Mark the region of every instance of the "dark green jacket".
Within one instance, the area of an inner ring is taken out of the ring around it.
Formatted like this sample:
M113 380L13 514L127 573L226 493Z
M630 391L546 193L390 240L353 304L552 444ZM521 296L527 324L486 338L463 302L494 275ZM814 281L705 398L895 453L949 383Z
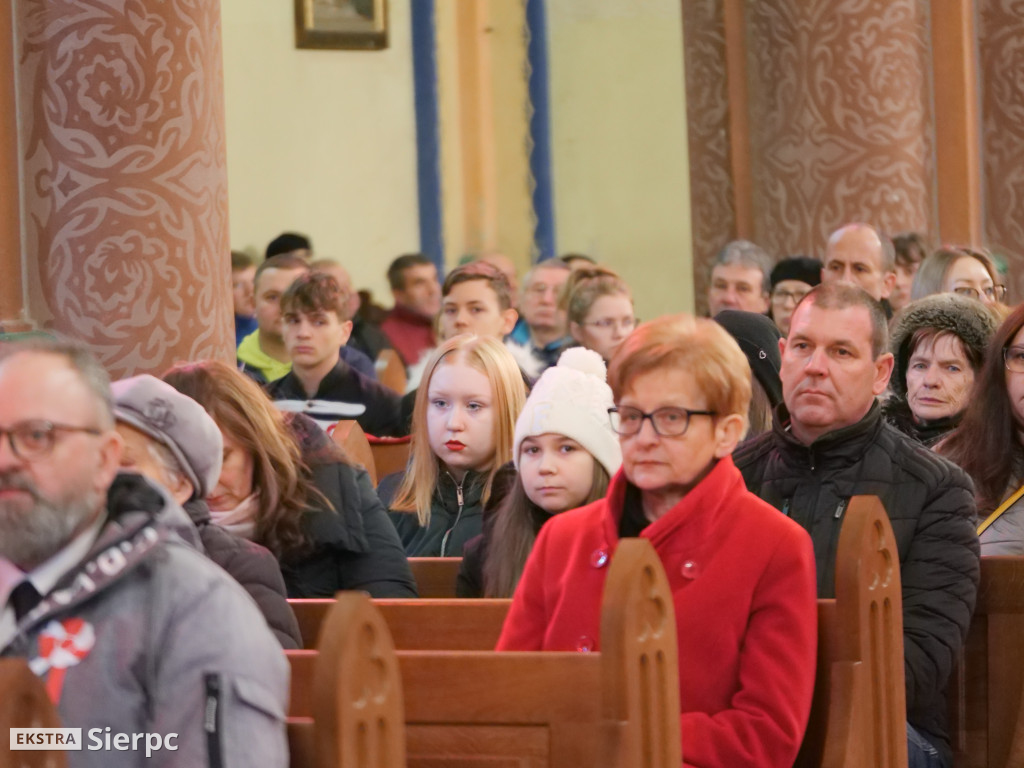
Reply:
M486 475L468 471L460 485L446 472L441 473L432 502L430 519L426 527L421 527L415 512L398 512L391 509L391 504L403 480L404 472L394 473L384 478L380 483L377 491L382 503L387 508L406 552L409 557L462 557L465 543L482 532L483 516L481 498Z

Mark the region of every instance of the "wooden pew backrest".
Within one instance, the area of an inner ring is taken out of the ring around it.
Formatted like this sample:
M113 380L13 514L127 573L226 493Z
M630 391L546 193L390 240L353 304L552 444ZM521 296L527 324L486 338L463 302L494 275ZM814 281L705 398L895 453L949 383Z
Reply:
M23 658L0 659L0 768L64 768L66 764L66 752L62 750L46 751L11 751L10 746L10 728L61 728L59 719L42 683L29 669Z
M354 592L342 592L325 618L318 651L287 651L292 670L292 689L289 716L289 741L293 749L291 766L327 768L406 768L402 686L394 651L386 625L366 594Z
M395 438L380 438L368 436L369 443L377 474L379 480L394 472L405 471L411 450L411 437Z
M407 378L406 371L401 359L393 349L383 349L375 362L375 367L380 383L401 395L405 393Z
M1024 765L1024 634L1024 556L993 556L981 558L981 577L976 608L960 661L950 686L950 719L955 768L1006 768Z
M342 447L346 455L353 463L363 466L369 475L371 481L375 487L378 481L377 472L374 464L373 457L368 440L360 425L355 420L341 420L335 425L332 434L332 438L336 444Z
M410 557L408 561L417 585L419 597L424 598L454 598L456 594L456 586L458 573L461 566L462 557Z
M905 686L903 666L902 603L898 554L888 516L877 497L859 496L851 499L841 531L837 555L836 600L819 600L818 664L813 703L807 733L796 763L797 768L856 768L867 765L883 768L903 768L907 765Z
M314 733L319 745L326 696L357 697L361 702L374 701L380 718L388 718L392 662L397 660L402 683L409 768L519 766L565 768L585 765L600 768L676 768L681 764L675 625L671 593L659 560L648 541L634 539L622 542L611 566L602 607L602 653L499 653L488 651L391 651L378 639L384 635L381 603L373 606L364 594L356 597L376 613L379 624L342 615L333 607L322 628L320 652L288 652L293 672L292 727ZM335 635L348 636L347 645L357 651L324 667L320 655L338 656L338 645L325 645ZM339 717L354 717L357 707L335 704L333 714ZM293 743L300 745L314 737L294 738ZM308 718L315 714L317 726L310 727ZM341 768L365 765L339 762ZM353 633L365 639L353 643Z
M511 602L507 599L452 599L377 599L374 603L387 624L395 648L399 650L494 650ZM334 601L329 599L291 599L289 603L295 614L307 649L316 648L321 626Z
M439 765L474 765L587 766L675 768L681 764L676 627L671 592L660 561L648 541L630 538L621 543L611 565L602 606L601 653L551 652L536 653L438 652L398 651L404 687L409 765L418 768Z

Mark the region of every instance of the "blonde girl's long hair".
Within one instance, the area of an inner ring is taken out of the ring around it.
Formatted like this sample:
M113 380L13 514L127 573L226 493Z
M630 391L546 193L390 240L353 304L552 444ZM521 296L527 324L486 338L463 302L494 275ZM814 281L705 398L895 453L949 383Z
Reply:
M416 395L412 424L412 441L411 458L401 485L391 506L394 511L415 512L422 527L429 525L432 500L442 468L441 463L430 448L426 415L429 404L429 386L435 371L442 364L463 363L485 375L491 385L493 399L495 455L485 480L482 497L483 505L488 501L495 472L504 464L511 461L515 424L525 401L525 387L521 373L512 355L498 339L462 333L444 342L429 359Z

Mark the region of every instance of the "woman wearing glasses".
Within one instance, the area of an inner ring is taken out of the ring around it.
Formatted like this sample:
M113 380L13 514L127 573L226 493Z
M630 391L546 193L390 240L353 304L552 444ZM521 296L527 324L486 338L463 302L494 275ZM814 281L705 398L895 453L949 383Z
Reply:
M647 537L660 556L673 592L678 636L682 738L688 764L707 766L791 766L796 756L808 718L815 670L816 636L816 567L809 537L799 526L747 491L730 455L746 430L751 372L745 356L727 332L711 320L679 315L642 324L622 345L612 360L609 379L616 405L610 409L611 427L618 433L623 459L604 499L552 518L542 527L526 566L497 647L502 650L599 650L600 601L609 564L620 537Z
M959 465L973 478L980 521L979 531L982 555L1024 555L1024 304L1012 311L993 336L969 404L959 427L935 449Z
M895 361L890 383L892 395L882 406L883 415L896 428L928 446L933 446L958 425L972 395L976 378L981 370L989 342L999 323L995 314L986 305L951 293L940 293L909 303L893 322L890 335L890 345Z
M1007 288L999 283L999 276L991 257L980 251L958 246L945 246L935 251L922 262L915 275L911 290L911 301L939 293L954 293L981 301L985 305L992 306L1003 300Z
M630 288L615 272L600 266L577 268L570 276L563 291L561 304L567 312L570 334L579 345L597 352L606 362L610 360L624 340L633 332L636 322Z

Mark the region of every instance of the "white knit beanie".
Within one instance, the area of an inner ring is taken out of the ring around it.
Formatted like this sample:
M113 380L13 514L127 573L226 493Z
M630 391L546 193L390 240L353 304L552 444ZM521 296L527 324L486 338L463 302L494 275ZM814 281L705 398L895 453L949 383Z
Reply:
M513 457L518 470L521 444L525 438L550 433L560 434L575 440L597 460L611 476L617 472L622 462L621 452L617 435L611 429L608 411L614 404L611 390L606 381L605 363L597 352L581 347L567 349L560 357L557 365L547 369L535 384L516 423Z

